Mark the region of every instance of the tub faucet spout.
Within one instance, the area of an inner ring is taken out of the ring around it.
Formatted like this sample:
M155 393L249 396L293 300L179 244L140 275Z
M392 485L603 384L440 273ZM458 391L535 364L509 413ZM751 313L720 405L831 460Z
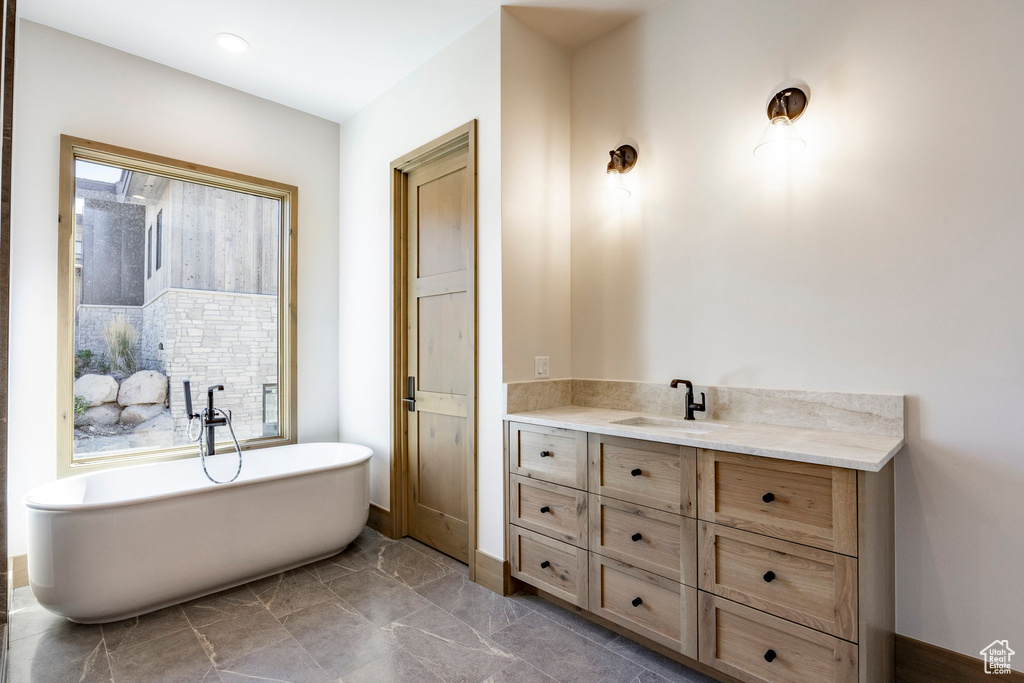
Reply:
M214 392L219 391L224 391L224 385L213 385L208 388L208 397L207 416L203 423L203 427L207 428L207 433L208 455L215 455L215 428L218 426L223 426L227 424L227 416L216 417L217 412L214 406Z
M231 411L225 412L214 408L214 393L218 391L224 391L224 385L213 385L208 388L208 398L207 409L200 413L193 413L191 390L189 380L183 380L186 415L190 422L195 419L200 420L200 431L206 430L208 449L207 455L215 455L215 427L228 425L231 415Z

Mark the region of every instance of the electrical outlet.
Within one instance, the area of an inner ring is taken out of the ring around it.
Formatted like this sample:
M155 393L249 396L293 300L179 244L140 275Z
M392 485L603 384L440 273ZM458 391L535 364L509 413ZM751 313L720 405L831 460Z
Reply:
M546 356L535 357L535 378L538 379L550 378L550 359Z

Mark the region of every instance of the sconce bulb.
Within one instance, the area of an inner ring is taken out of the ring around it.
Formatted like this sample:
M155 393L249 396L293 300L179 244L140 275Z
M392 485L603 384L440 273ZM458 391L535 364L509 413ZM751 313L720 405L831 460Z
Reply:
M808 92L807 85L801 87L792 86L779 91L768 101L767 114L770 122L754 148L754 155L760 159L785 160L805 149L806 143L796 130L793 122L803 114L808 102Z
M791 120L785 115L780 115L772 118L754 149L754 155L761 159L774 160L787 159L803 150L806 146L804 139L800 136Z
M630 191L624 186L621 172L609 169L606 175L606 183L594 193L596 197L610 204L619 204L631 195Z

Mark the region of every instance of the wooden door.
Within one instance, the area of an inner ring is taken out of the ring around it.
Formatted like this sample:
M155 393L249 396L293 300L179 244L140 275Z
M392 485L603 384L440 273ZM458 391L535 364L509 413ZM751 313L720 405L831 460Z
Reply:
M407 527L410 536L464 562L469 562L471 517L475 502L474 404L475 396L475 302L473 292L475 269L475 173L470 161L471 148L468 143L422 164L408 172L406 181L407 275L406 397L416 398L407 402Z

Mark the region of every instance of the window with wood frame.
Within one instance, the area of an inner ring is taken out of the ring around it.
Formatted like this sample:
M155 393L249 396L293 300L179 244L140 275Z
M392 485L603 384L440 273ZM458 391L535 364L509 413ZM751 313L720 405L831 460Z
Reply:
M182 381L191 380L193 399L200 405L208 385L225 385L217 406L231 411L233 428L243 448L277 445L296 441L295 314L297 188L98 143L62 136L59 216L73 216L75 222L60 220L59 316L58 469L61 474L140 461L197 456L188 426ZM274 414L267 411L266 386L276 386ZM218 438L230 442L229 430L219 430Z

